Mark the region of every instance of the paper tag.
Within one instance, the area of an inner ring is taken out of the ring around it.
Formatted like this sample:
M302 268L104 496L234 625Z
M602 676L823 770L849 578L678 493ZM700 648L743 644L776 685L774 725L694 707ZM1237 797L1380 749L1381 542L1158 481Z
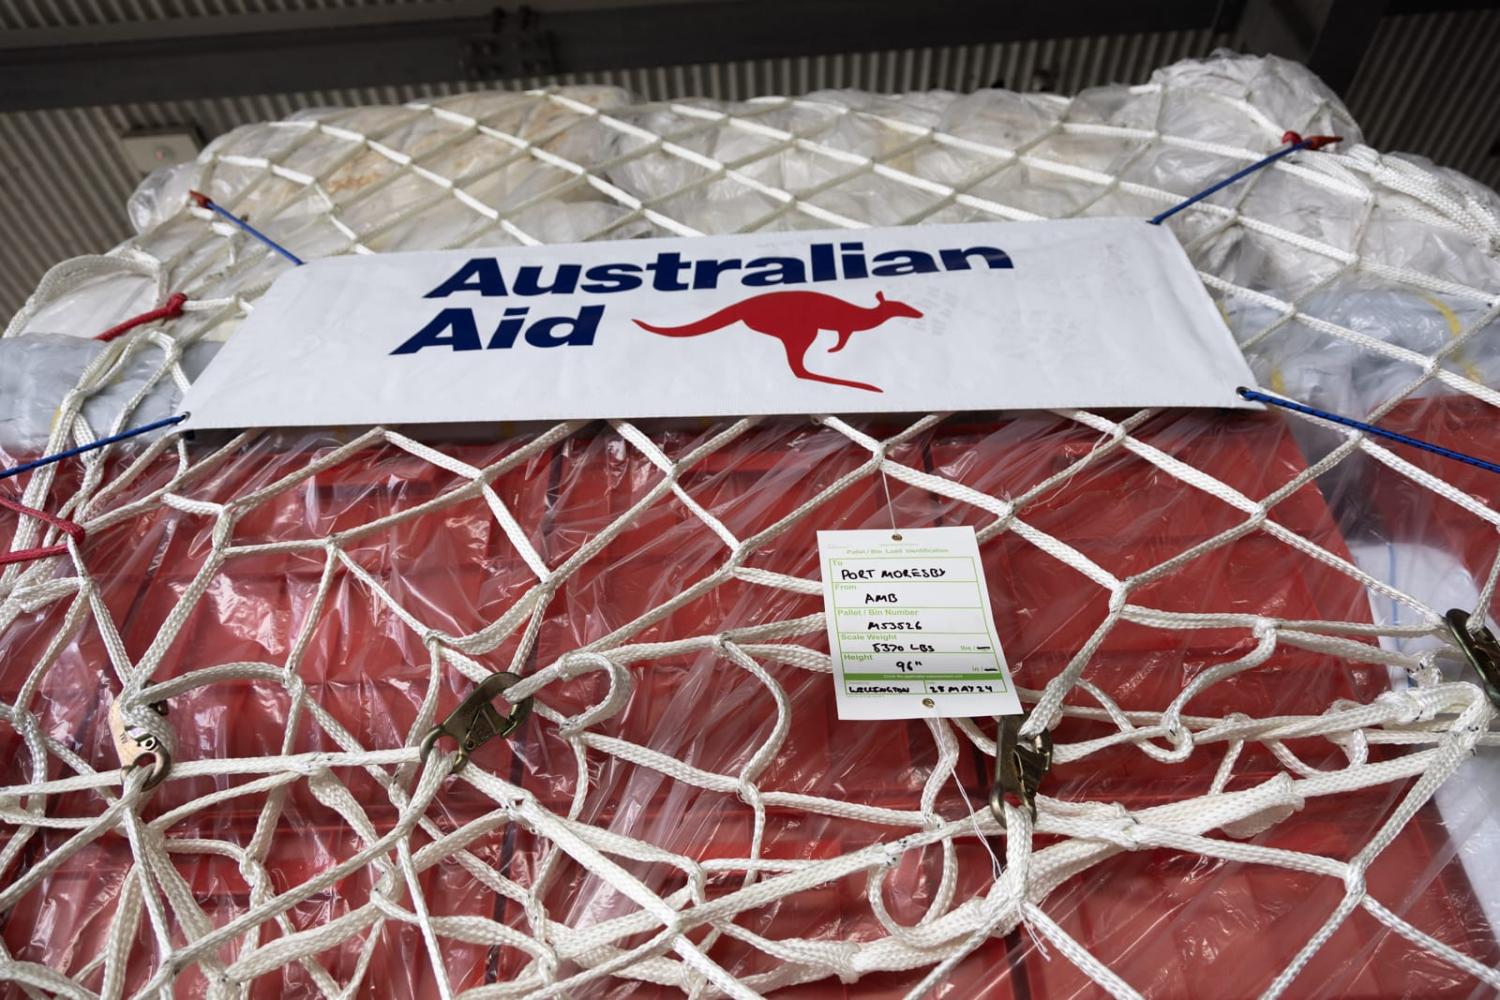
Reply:
M1022 712L995 629L988 592L972 526L917 529L820 531L818 538L830 648L834 662L839 719L860 720L1010 715Z

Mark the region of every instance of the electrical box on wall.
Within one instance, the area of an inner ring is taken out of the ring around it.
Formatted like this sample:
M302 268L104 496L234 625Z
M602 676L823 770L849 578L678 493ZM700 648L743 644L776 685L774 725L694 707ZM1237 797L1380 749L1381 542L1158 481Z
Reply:
M173 126L164 128L133 130L121 136L120 140L122 148L129 163L142 174L146 174L160 167L190 161L196 157L202 146L197 129L193 126Z

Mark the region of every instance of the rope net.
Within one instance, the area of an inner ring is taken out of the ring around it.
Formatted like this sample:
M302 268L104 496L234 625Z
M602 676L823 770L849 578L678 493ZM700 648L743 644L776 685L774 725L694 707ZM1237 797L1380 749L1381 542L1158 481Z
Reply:
M634 996L1465 995L1500 983L1480 856L1493 852L1481 758L1494 712L1441 618L1454 605L1485 621L1500 575L1492 481L1482 472L1298 416L1174 411L1025 413L297 432L140 439L14 478L0 530L11 554L52 547L0 567L0 979L26 996ZM172 398L289 263L186 197L195 187L307 259L331 254L776 229L1095 215L1149 216L1276 147L1285 129L1345 135L1339 147L1295 155L1170 220L1265 386L1306 402L1487 457L1500 367L1500 227L1493 193L1427 164L1371 151L1332 94L1294 65L1228 57L1163 69L1149 84L1063 98L1001 91L642 104L604 88L475 94L398 107L318 111L229 133L188 167L151 178L130 206L142 233L108 254L58 266L0 341L64 382L35 415L18 389L3 442L8 465L168 414ZM1029 713L1023 735L1052 731L1056 752L1036 809L991 814L996 720L840 724L834 716L814 532L888 525L886 486L900 526L975 525L1003 643ZM423 758L422 736L496 670L522 675L508 699L535 698L530 720L453 773L452 743ZM171 760L163 782L115 757L110 712ZM85 342L180 291L182 313Z

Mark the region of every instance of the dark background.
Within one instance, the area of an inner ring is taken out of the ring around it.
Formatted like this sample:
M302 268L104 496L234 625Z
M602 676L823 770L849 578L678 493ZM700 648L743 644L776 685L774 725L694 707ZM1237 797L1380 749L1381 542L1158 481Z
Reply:
M1284 55L1307 63L1341 94L1373 147L1419 153L1496 186L1500 180L1500 2L1439 2L1435 0L1155 0L1050 0L1023 3L947 0L537 0L528 8L479 0L0 0L0 320L10 317L48 266L68 256L105 250L131 233L123 204L143 173L124 155L119 136L145 129L186 126L208 139L246 122L282 117L302 107L390 103L484 87L530 87L554 83L617 83L647 98L699 95L729 99L841 86L891 92L941 88L965 91L988 86L1069 93L1109 82L1144 82L1155 67L1220 48Z

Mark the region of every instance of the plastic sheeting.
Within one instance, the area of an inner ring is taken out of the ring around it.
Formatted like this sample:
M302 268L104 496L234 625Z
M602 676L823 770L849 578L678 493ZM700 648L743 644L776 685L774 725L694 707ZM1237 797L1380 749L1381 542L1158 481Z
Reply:
M567 95L829 214L875 224L1023 215L1148 215L1164 206L1132 184L1186 195L1232 169L1225 155L1156 144L1153 131L1255 151L1285 128L1345 134L1344 154L1405 178L1403 162L1368 151L1335 98L1302 71L1282 62L1227 58L1166 68L1148 88L1100 88L1072 100L1018 94L810 95L804 103L730 107L753 125L725 127L714 105L638 106L617 90L571 90ZM1476 242L1495 195L1450 175L1434 195L1338 164L1275 173L1213 199L1252 219L1362 254L1361 268L1217 216L1189 212L1172 223L1200 269L1250 296L1209 283L1264 386L1357 417L1380 411L1390 427L1493 458L1493 398L1430 380L1409 359L1465 339L1439 362L1481 389L1496 385L1500 329L1478 291L1500 289L1500 262ZM169 481L177 464L164 453L95 509L84 558L130 661L160 652L153 683L221 662L296 663L308 697L366 747L400 747L422 708L432 674L422 637L348 571L315 603L325 564L317 549L277 550L272 543L324 538L440 497L464 478L384 443L296 481L238 521L235 544L273 546L220 567L164 652L152 645L214 550L214 524L189 504L145 503L126 517L107 517ZM285 264L226 231L206 245L182 205L192 185L250 215L303 257L349 250L348 226L369 250L664 235L672 228L479 128L456 140L452 121L375 108L306 116L404 151L498 210L513 232L357 142L287 124L247 127L215 141L200 163L151 177L131 205L144 248L203 299L257 293ZM1471 497L1467 507L1367 452L1340 453L1317 480L1276 493L1345 442L1330 431L1270 414L1160 413L1128 421L1130 437L1271 506L1278 524L1418 599L1439 600L1409 567L1411 546L1442 552L1470 573L1475 596L1495 570L1494 483L1435 457L1401 455ZM1257 994L1330 917L1346 886L1314 873L1152 848L1119 851L1048 894L1045 912L1138 991L1159 997ZM891 449L890 459L1002 499L1026 496L1025 521L1123 579L1160 565L1242 522L1244 514L1065 415L952 415ZM444 103L623 190L670 222L704 231L828 224L812 216L561 104L486 93ZM495 622L536 580L478 496L353 538L345 551L366 575L427 627L464 636ZM718 568L725 544L688 505L672 497L649 507L561 586L543 611L527 670L609 636ZM1258 615L1281 621L1390 623L1390 601L1345 569L1254 530L1184 561L1130 599L1170 613ZM924 723L838 723L826 675L767 661L795 719L760 786L911 810L937 761ZM654 748L704 770L733 775L768 735L776 713L764 685L712 653L657 656L635 667L631 699L599 732ZM594 424L550 444L491 483L547 566L562 565L660 482L662 471L614 428ZM1493 829L1473 821L1494 801L1488 786L1462 808L1427 804L1368 870L1368 893L1424 931L1488 967L1500 959L1473 859L1500 850ZM767 421L681 473L682 490L738 539L753 537L868 460L868 453L826 425L793 418ZM28 702L41 730L100 770L117 766L106 718L116 685L100 631L86 627L58 649L67 603L29 598L0 628L0 703ZM1109 608L1109 592L1006 530L982 546L1000 636L1020 687L1036 692L1085 647ZM114 830L69 857L3 915L6 950L99 989L97 966L133 863L129 841ZM699 859L746 856L755 829L745 804L608 756L594 758L581 821ZM1 448L12 461L40 451L81 350L28 331L95 333L149 299L150 276L85 280L25 314L6 347L30 393L0 403ZM1292 982L1295 996L1472 996L1479 980L1356 909ZM171 702L177 761L263 756L339 747L293 710L283 684L250 680L199 688ZM1119 623L1092 655L1085 678L1125 710L1161 710L1203 671L1247 653L1256 641L1241 628L1171 630ZM1367 704L1392 687L1384 664L1284 647L1268 662L1212 685L1190 707L1203 715L1316 715L1344 700ZM891 480L892 512L878 478L862 480L753 552L748 569L805 578L816 575L815 530L993 523L982 509ZM1052 769L1042 792L1055 803L1117 803L1128 811L1207 793L1220 755L1163 764L1124 741ZM933 993L945 997L1084 996L1099 987L1024 926L979 947ZM1253 843L1347 860L1369 843L1409 785L1390 784L1320 800L1236 832ZM331 433L251 435L174 491L194 503L225 503L315 464L345 438ZM305 781L289 785L263 863L277 889L294 885L359 849L359 836ZM765 937L862 941L885 935L859 874L739 915L738 926ZM735 579L647 624L631 642L667 641L816 614L820 600ZM574 754L553 725L533 717L513 738L481 747L474 761L565 813L577 787ZM771 859L829 858L896 835L885 825L792 810L771 810L760 850ZM431 996L438 990L416 926L396 919L380 925L361 994ZM528 913L449 860L422 873L423 894L447 915L474 914L525 930ZM187 853L178 871L215 925L251 905L247 876L234 857ZM621 893L575 865L544 897L552 919L585 928L636 909ZM942 893L938 851L903 853L879 891L892 921L915 925ZM1320 738L1244 746L1230 791L1287 771L1288 753L1308 769L1340 767L1350 750ZM532 960L518 947L444 942L445 972L456 990L514 979ZM262 800L229 798L168 826L167 837L252 843ZM477 858L524 886L537 874L546 844L515 823L470 844ZM539 430L470 428L424 441L481 469L536 440ZM368 901L375 880L367 869L291 909L281 934L329 924ZM922 978L922 969L786 987L783 996L899 996ZM964 192L966 201L836 162L777 137L783 131ZM993 878L988 857L973 839L958 841L956 900L982 896ZM778 960L726 936L710 952L734 976L775 975ZM223 776L173 780L154 793L147 819L235 782ZM433 806L438 825L451 830L494 805L455 781ZM728 426L647 425L649 439L673 461ZM604 679L591 673L548 688L548 703L570 715L604 698ZM15 718L0 724L0 784L35 779ZM158 945L146 920L131 931L127 996L155 971ZM308 969L292 962L252 981L255 996L316 993ZM379 828L394 810L374 778L353 768L339 775ZM956 778L979 803L993 780L991 760L963 740ZM66 824L36 830L4 879L45 860L72 835ZM180 344L234 335L205 310L163 328ZM1060 745L1115 735L1116 722L1070 714L1053 733ZM351 938L316 957L340 983L360 969L361 941ZM637 997L676 991L618 978L576 990L578 997ZM98 814L96 794L51 797L46 815L63 821ZM682 884L681 872L637 859L625 867L662 895ZM437 675L443 713L472 688L452 671ZM195 964L176 980L177 995L208 995L212 985ZM56 508L83 482L73 466L42 497ZM486 669L508 667L520 633L479 657ZM951 781L932 806L943 817L969 811ZM970 143L1025 150L1008 170ZM1403 269L1451 282L1451 292L1403 281ZM94 470L107 483L125 469L126 453ZM857 430L885 439L904 425L863 422ZM709 897L740 887L739 875L709 882ZM1119 178L1105 186L1048 164ZM1061 120L1137 132L1057 129ZM1402 746L1373 745L1371 759L1395 759ZM339 210L302 189L311 175ZM964 141L921 142L928 128ZM0 540L19 522L0 512Z
M15 455L36 454L48 439L63 399L76 387L87 368L106 352L106 344L67 335L32 334L0 339L0 399L4 399L4 410L0 414L0 452ZM155 358L138 356L82 404L83 415L92 427L110 427L128 413L133 425L152 422L176 413L182 395L174 383L165 381L146 387L157 365ZM216 353L220 344L208 340L189 346L181 363L188 378L196 378ZM144 389L146 395L137 403L136 396Z
M1252 992L1320 926L1344 888L1325 879L1146 850L1118 855L1065 884L1048 902L1048 913L1141 991L1158 995L1219 996L1226 981ZM330 595L301 669L313 699L369 745L400 746L424 695L428 656L418 638L346 575ZM532 574L474 503L368 538L353 555L402 601L454 635L483 627L525 592ZM891 808L910 807L933 765L933 748L922 723L839 724L826 676L773 665L798 721L762 784ZM1138 460L1122 455L1085 472L1028 514L1036 527L1069 539L1115 573L1155 564L1233 521ZM722 543L682 508L665 504L612 544L593 570L572 578L546 609L536 663L601 638L683 589L719 561ZM692 766L731 774L773 720L763 688L708 656L655 658L608 733L671 753ZM255 558L219 575L155 675L163 680L206 662L284 662L322 573L321 559ZM608 433L571 439L495 482L500 497L515 510L549 512L527 535L549 565L567 559L661 475ZM1369 617L1364 589L1314 561L1288 559L1274 542L1254 535L1207 556L1140 599L1180 612L1243 611L1290 619L1359 620ZM686 490L740 536L775 521L863 460L841 435L789 423L766 427L688 477ZM1035 547L1004 535L983 549L1002 641L1023 688L1040 689L1088 639L1105 602ZM241 523L236 537L249 544L320 536L424 501L460 481L389 447L332 468ZM149 645L211 546L187 516L165 512L120 524L90 542L111 610L133 655ZM698 857L743 856L751 834L748 811L616 761L597 774L582 820ZM892 456L987 492L1025 489L1099 441L1044 416L936 428ZM1441 938L1486 961L1500 960L1483 913L1434 809L1385 852L1371 874L1371 891ZM94 955L131 854L117 835L95 843L10 913L5 938L12 951L75 967ZM1468 995L1473 981L1372 922L1352 919L1298 981L1303 995ZM1302 470L1301 454L1274 418L1169 414L1156 419L1141 438L1257 496ZM1178 634L1121 626L1101 647L1088 676L1126 709L1164 707L1195 674L1254 645L1237 631ZM278 754L289 723L286 695L274 684L245 683L173 699L179 761ZM1366 702L1388 686L1385 670L1303 653L1214 686L1194 712L1315 713L1342 697ZM1134 809L1206 791L1217 761L1155 765L1127 746L1051 772L1045 794L1066 801L1115 801ZM37 707L43 729L103 769L114 766L98 639L84 638L50 671ZM1072 995L1090 986L1067 962L1017 935L979 950L941 995ZM293 885L353 851L355 833L301 786L287 797L268 865L279 884ZM1253 842L1341 856L1365 842L1393 803L1393 788L1335 802L1315 803ZM482 747L475 763L518 781L556 811L565 811L575 782L571 753L552 728L531 722L514 741ZM744 919L744 927L772 937L877 933L860 876ZM761 587L725 585L636 638L645 642L788 619L819 610L816 596L769 601ZM221 501L296 470L331 446L326 438L266 436L221 467L191 495ZM814 528L879 526L887 517L879 486L843 497L757 555L755 568L804 576L816 572ZM802 859L848 851L891 835L879 825L795 813L771 817L764 854ZM433 988L415 928L387 924L369 987L375 995L428 995ZM444 912L523 917L455 865L439 866L423 885ZM886 902L897 922L914 923L934 899L939 859L908 857L887 877ZM609 887L580 874L559 884L546 903L562 919L596 923L634 908ZM246 899L234 861L206 858L182 872L216 921L229 918ZM450 952L447 971L459 986L506 980L524 964L517 951L474 947ZM1277 510L1287 527L1341 552L1337 531L1316 489L1304 488ZM897 488L895 514L902 525L984 524L972 508ZM497 832L472 847L482 859L524 883L539 861L535 837ZM230 807L173 827L173 836L250 840L259 810ZM356 879L292 912L295 929L326 923L365 901L369 881ZM26 662L55 627L55 610L6 633L6 661ZM559 711L579 712L603 697L602 682L587 677L548 694ZM486 802L457 783L439 802L444 826L474 819ZM214 789L215 778L163 785L151 806L157 815ZM959 899L983 891L989 860L972 844L960 856ZM1231 789L1253 785L1281 769L1266 750L1247 751ZM1330 766L1343 754L1323 739L1288 743L1311 766ZM977 798L992 779L988 759L963 759L957 776ZM898 996L918 975L861 980L854 996ZM1108 735L1110 724L1066 719L1054 738L1069 743ZM521 441L443 449L479 467ZM270 995L312 988L296 966L257 986ZM349 944L321 961L339 978L353 970L358 949ZM732 956L720 958L737 975L766 971L764 956ZM378 787L354 776L349 787L382 820ZM659 438L676 454L723 428ZM309 730L293 751L337 750L334 740ZM681 876L642 865L649 886L667 892ZM950 784L937 809L960 816L963 804ZM439 700L455 705L469 685L447 680ZM0 693L10 703L24 678L7 674ZM95 807L81 800L53 815L87 815ZM513 647L508 642L485 661L501 668Z

